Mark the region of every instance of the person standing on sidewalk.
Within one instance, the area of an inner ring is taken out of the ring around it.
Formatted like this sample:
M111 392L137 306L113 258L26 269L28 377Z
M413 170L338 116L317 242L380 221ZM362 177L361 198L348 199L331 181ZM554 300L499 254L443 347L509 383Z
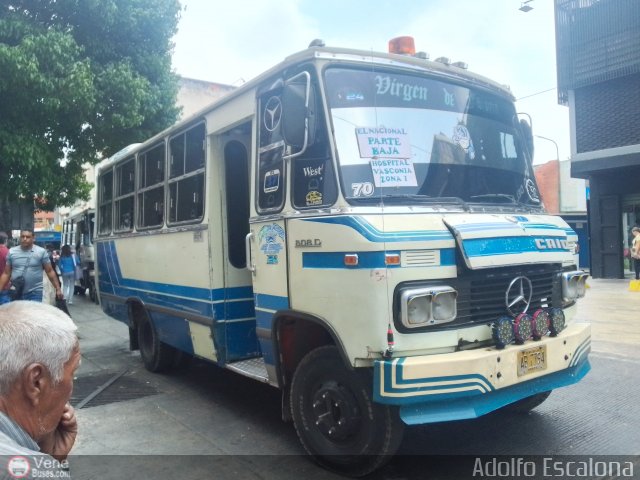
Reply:
M5 232L0 232L0 272L4 272L6 264L6 260L9 250L6 245L8 237ZM7 281L7 283L1 291L0 289L0 305L10 302L9 295L9 287L10 285Z
M43 296L43 269L55 288L57 298L63 298L61 287L46 250L34 244L34 232L29 229L23 229L20 234L20 245L10 249L4 270L0 277L0 292L4 289L10 280L15 286L17 278L22 277L24 281L21 295L18 299L42 302Z
M59 309L46 304L23 301L17 301L0 306L0 462L14 478L22 478L27 475L15 475L13 469L38 466L38 470L47 469L52 473L45 472L47 477L64 478L65 465L59 465L65 461L76 440L78 427L74 409L69 403L73 387L74 375L80 364L80 352L76 324ZM48 461L38 464L34 458L40 458ZM0 479L9 478L0 470Z
M62 278L63 292L68 304L72 304L75 287L75 275L76 265L75 254L73 254L69 245L64 245L61 250L61 255L58 261L58 266L60 270Z
M634 237L632 243L631 254L631 258L633 259L635 274L635 279L640 281L640 227L632 227L632 233Z

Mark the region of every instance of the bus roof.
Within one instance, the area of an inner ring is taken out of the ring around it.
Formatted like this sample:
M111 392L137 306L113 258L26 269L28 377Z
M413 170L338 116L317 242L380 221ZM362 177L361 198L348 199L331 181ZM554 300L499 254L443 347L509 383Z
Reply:
M257 87L265 80L281 71L297 64L320 59L334 62L355 63L412 69L418 72L428 73L450 80L469 84L479 87L489 89L513 101L514 97L508 86L501 84L481 75L469 71L465 68L440 61L433 61L415 56L336 47L323 46L312 46L288 56L282 61L270 68L236 89L231 91L199 110L141 143L129 145L97 165L100 170L108 168L119 160L128 155L144 149L166 136L169 132L178 130L195 122L209 112ZM312 44L317 45L315 40Z

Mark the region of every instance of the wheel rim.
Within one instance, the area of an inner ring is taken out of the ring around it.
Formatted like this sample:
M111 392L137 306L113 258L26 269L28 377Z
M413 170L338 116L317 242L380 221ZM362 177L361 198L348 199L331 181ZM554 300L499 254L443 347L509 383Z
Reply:
M357 432L361 423L361 416L359 407L356 399L350 389L334 381L329 381L320 385L315 392L312 398L312 403L313 421L320 432L329 440L333 442L341 442L347 440Z

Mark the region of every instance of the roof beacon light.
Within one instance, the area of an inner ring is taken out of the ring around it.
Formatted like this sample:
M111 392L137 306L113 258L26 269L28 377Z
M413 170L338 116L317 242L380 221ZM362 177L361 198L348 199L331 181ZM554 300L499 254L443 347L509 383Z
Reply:
M414 38L410 36L399 36L401 37L396 37L390 40L388 44L389 53L397 54L412 55L416 55Z

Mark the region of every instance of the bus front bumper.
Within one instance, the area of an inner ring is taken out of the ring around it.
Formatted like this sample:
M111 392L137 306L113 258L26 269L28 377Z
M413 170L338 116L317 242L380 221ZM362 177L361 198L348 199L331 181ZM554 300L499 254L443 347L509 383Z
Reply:
M442 354L382 360L377 360L374 365L374 400L379 403L399 406L401 419L408 425L430 423L475 418L532 395L576 383L582 379L590 369L588 358L591 343L590 324L572 323L556 337L545 337L538 341L529 341L522 345L510 345L500 350L493 347ZM537 362L533 369L526 369L523 364L533 356L546 356L543 365Z

